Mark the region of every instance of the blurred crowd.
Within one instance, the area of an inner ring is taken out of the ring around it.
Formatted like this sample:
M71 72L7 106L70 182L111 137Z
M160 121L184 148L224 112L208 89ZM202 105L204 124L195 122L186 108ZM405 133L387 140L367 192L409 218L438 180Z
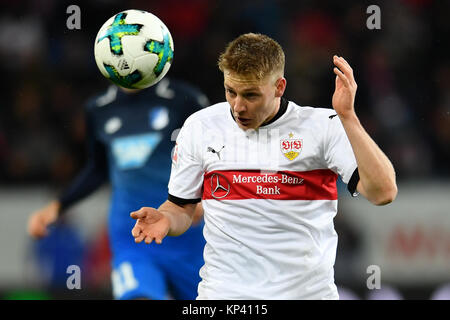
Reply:
M225 44L239 34L250 31L264 33L275 38L285 48L286 58L287 98L303 106L330 107L334 84L332 54L344 56L353 67L358 85L356 107L362 123L394 163L399 181L422 178L448 178L450 173L450 64L448 52L444 49L449 37L448 2L427 0L401 0L380 2L381 29L370 30L365 24L370 15L366 10L370 3L345 1L290 1L286 0L224 1L197 0L133 1L106 0L76 3L52 0L3 1L0 16L0 71L4 80L1 91L0 126L0 180L2 184L23 183L47 183L57 187L65 186L82 165L85 158L85 127L83 115L83 105L87 98L109 85L96 68L93 52L94 39L99 28L112 15L125 9L136 8L149 11L160 17L170 29L175 43L174 63L168 75L189 81L203 90L212 102L224 101L222 77L217 67L217 59ZM66 10L70 4L77 4L81 10L81 30L69 30L65 24L70 15Z
M120 11L134 8L152 12L162 19L170 30L175 44L174 62L167 76L187 80L204 91L212 103L224 101L223 78L217 67L217 59L227 43L241 33L256 32L267 34L277 40L285 50L287 87L285 97L301 105L331 108L331 99L334 89L333 54L344 56L353 68L358 86L356 109L362 124L393 162L399 182L450 178L450 56L447 51L450 25L447 17L450 7L449 1L405 0L360 2L346 1L248 0L244 1L178 0L153 1L141 0L58 1L54 0L5 1L0 1L0 70L3 80L0 104L0 184L6 186L14 184L44 184L59 190L65 187L83 165L86 158L85 142L86 134L83 106L86 100L109 85L97 69L93 54L94 40L99 29L106 20ZM370 4L377 4L381 10L381 29L370 30L365 23L371 14L365 11ZM81 29L68 30L66 23L71 14L66 9L74 3L81 9ZM337 219L336 227L341 229L340 246L344 245L349 253L356 244L350 229L346 231Z

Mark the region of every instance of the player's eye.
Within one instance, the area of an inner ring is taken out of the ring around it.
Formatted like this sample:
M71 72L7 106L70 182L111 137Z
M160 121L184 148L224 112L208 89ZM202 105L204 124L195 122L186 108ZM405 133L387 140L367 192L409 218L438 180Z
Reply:
M227 88L225 89L227 94L229 95L234 96L236 95L234 91L230 89Z
M250 93L246 93L244 96L245 98L250 99L254 99L258 97L259 95L257 93L251 92Z

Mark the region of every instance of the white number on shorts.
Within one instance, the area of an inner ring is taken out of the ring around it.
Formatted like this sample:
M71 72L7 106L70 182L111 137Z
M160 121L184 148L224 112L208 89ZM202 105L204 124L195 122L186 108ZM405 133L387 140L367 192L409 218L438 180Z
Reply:
M130 291L138 287L138 282L134 276L132 265L127 261L120 264L117 268L113 270L111 275L112 281L113 294L116 299L120 298L125 292Z

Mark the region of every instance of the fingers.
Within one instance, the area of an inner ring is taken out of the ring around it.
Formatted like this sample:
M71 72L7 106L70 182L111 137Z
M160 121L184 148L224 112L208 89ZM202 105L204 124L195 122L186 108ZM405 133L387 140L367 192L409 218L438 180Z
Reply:
M46 236L48 232L46 226L46 224L42 221L41 221L40 217L35 215L31 217L28 226L28 234L32 237L36 239L38 239Z
M133 226L132 232L131 232L134 238L135 236L135 238L138 237L141 233L141 229L138 224L138 221L135 226L134 228Z
M134 227L136 228L133 228L132 233L135 238L135 242L137 243L141 243L143 240L146 244L150 244L154 239L156 243L161 244L162 240L161 237L151 235L147 235L138 228Z
M349 85L349 81L345 75L342 71L335 67L333 70L334 72L337 76L336 81L336 85L338 85L338 79L340 79L343 83L345 87L348 87Z
M144 218L146 214L146 211L141 208L141 209L130 213L130 217L134 219L137 219Z
M147 244L151 244L153 241L154 239L157 244L161 244L162 242L162 238L151 236L146 236L142 234L139 236L140 237L135 239L136 242L139 243L145 238L145 243Z
M135 241L136 243L140 243L143 241L147 244L151 244L153 241L154 239L157 244L161 244L162 242L162 238L164 237L150 235L146 235L146 234L142 232L138 234L140 235L135 236Z
M142 207L142 208L136 211L130 213L130 217L134 219L142 219L146 217L155 210L154 208L146 207Z
M145 235L144 233L140 233L139 235L135 237L135 242L138 243L142 242L144 240L145 236Z
M40 225L40 227L29 230L29 234L32 238L37 239L43 238L43 237L47 236L47 232L48 233L45 227L41 227Z
M349 74L353 73L353 70L349 64L343 57L339 57L336 55L333 56L333 61L335 65L341 69L345 74Z
M46 236L47 236L48 232L46 227L41 225L38 230L37 229L33 236L36 238L42 238Z
M147 244L153 243L153 239L157 244L161 244L164 237L160 234L155 234L157 235L147 235L146 237L144 234L143 239L144 239L145 236L145 242ZM138 242L141 242L142 240L141 241Z
M336 66L333 70L336 75L342 80L345 86L347 86L351 85L354 81L353 70L348 63L343 57L339 57L335 54L333 57L333 62Z
M137 243L141 243L143 240L146 244L150 244L154 239L157 244L161 244L163 239L165 235L161 232L160 232L146 228L143 229L141 225L139 225L140 221L139 219L136 223L135 227L131 230L132 235L135 239L136 244Z
M162 238L160 237L151 237L147 236L145 239L145 243L148 244L150 244L154 239L157 244L161 244L162 242Z
M150 236L146 236L148 237L145 237L145 243L148 244L149 244L153 241L154 237Z

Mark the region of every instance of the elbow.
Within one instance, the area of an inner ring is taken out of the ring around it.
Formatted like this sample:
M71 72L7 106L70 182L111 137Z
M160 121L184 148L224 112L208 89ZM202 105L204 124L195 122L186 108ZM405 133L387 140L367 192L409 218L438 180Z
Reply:
M381 191L377 197L373 198L371 202L375 205L379 206L383 206L388 204L394 201L397 195L398 191L396 184L393 184L391 187Z

